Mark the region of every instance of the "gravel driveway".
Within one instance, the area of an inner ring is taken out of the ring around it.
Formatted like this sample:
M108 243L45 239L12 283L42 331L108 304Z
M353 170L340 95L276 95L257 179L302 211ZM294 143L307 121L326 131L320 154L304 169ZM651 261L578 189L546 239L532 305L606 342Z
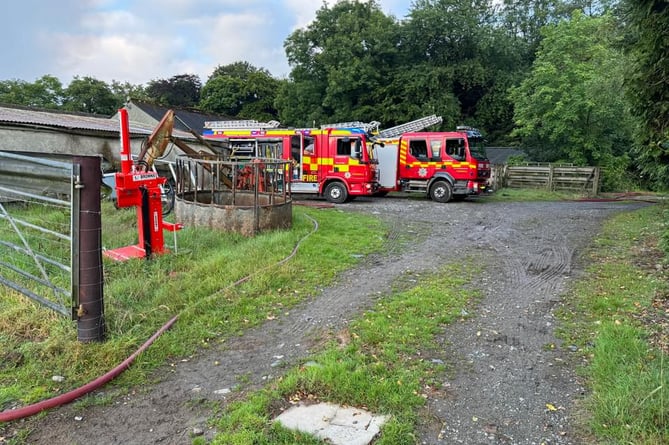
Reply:
M443 204L397 196L374 199L360 199L337 207L345 211L372 213L388 221L392 229L384 252L370 256L357 268L344 273L335 283L284 316L229 341L220 349L210 349L186 361L173 364L159 373L160 381L106 405L77 410L71 405L50 411L46 416L17 422L6 429L5 436L16 428L32 428L27 443L51 445L118 444L190 444L192 432L210 437L215 433L207 428L208 401L228 401L238 393L229 391L243 382L247 389L256 388L279 375L285 367L303 362L309 356L309 349L324 331L336 331L390 290L394 279L405 272L427 273L472 254L481 261L481 275L475 280L482 292L482 300L467 318L444 329L434 346L453 368L443 378L443 389L430 394L423 414L417 444L580 444L569 423L575 401L585 393L569 363L570 345L559 345L553 334L556 322L552 313L562 294L583 269L579 256L598 232L603 221L618 212L634 210L645 204L611 202L482 203L477 201Z

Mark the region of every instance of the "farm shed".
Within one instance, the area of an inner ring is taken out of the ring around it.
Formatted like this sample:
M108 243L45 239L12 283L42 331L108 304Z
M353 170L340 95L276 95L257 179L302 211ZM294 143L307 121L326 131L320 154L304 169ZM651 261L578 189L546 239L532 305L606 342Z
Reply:
M217 114L205 113L196 110L186 109L172 108L175 113L174 129L179 131L188 132L191 130L200 135L203 133L205 122L210 121L217 121L236 120L227 116ZM142 124L154 128L160 121L163 116L167 112L168 108L146 102L139 101L130 99L124 107L128 112L130 123Z
M8 105L0 106L0 151L43 153L50 155L75 155L102 156L104 170L118 169L120 165L120 142L119 133L120 125L117 116L106 116L71 113L52 110L41 110ZM144 119L136 120L130 119L130 135L133 154L139 154L143 142L152 132L162 116L156 120ZM189 146L198 151L206 149L191 133L178 129L175 124L174 136L186 142ZM181 152L176 146L169 154L171 160ZM154 109L164 114L168 108Z

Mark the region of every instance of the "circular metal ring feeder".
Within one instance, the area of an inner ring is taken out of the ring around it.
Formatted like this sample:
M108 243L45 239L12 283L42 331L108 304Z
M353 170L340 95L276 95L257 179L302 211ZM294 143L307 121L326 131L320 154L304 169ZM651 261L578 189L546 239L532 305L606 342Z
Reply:
M292 227L292 199L289 185L286 181L291 171L290 161L276 159L258 158L232 161L221 156L204 155L179 155L176 164L176 195L175 210L177 220L188 226L204 227L238 233L249 237L263 231L278 229L286 229Z

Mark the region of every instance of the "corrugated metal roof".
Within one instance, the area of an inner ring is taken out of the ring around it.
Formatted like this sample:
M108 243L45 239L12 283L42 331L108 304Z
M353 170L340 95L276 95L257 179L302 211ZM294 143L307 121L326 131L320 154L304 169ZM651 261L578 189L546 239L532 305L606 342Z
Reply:
M236 119L223 115L200 112L195 110L190 110L175 108L171 108L178 119L175 119L174 128L183 131L189 131L184 123L198 134L202 134L204 127L204 123L208 121L235 120ZM169 108L145 102L132 100L130 104L139 108L159 122Z
M117 117L98 117L90 115L84 115L70 114L54 111L54 112L21 108L16 108L4 106L0 106L0 125L7 124L14 125L37 126L60 128L72 130L91 131L106 132L115 134L119 134L120 130L120 125ZM130 134L141 135L150 135L154 129L151 127L140 125L130 122ZM174 131L173 135L181 138L192 139L192 137L189 133Z
M37 125L73 129L103 131L119 133L119 125L118 120L103 117L99 117L79 115L56 112L41 111L17 108L4 107L0 107L0 123L4 123L30 125Z

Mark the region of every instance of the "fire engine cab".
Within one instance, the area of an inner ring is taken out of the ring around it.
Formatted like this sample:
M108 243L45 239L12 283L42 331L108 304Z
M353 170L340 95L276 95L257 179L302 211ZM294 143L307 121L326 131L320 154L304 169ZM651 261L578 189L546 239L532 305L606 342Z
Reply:
M382 144L375 146L375 155L379 163L379 171L380 193L400 191L424 193L435 201L444 203L452 200L462 200L471 195L477 195L485 191L490 177L490 164L483 147L483 138L478 130L468 127L458 127L456 132L404 132L398 137L381 137L377 140Z
M285 129L276 128L278 123L262 123L254 121L219 121L205 123L204 138L226 142L231 151L231 160L241 160L259 158L289 159L292 164L292 173L286 182L290 184L291 193L319 195L334 203L342 203L359 196L370 196L378 191L377 172L376 164L371 155L366 132L359 128Z

